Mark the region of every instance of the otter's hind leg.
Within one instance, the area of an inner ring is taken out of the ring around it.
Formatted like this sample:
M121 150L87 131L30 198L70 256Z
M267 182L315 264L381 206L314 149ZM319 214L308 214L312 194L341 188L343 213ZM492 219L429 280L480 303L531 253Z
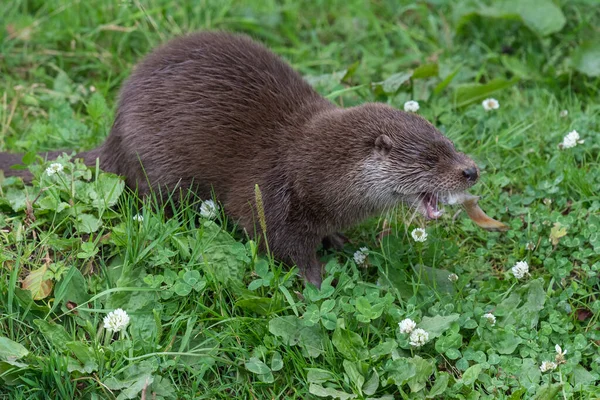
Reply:
M346 236L339 232L337 232L330 235L323 237L322 244L325 249L332 249L340 251L343 250L344 245L350 241Z

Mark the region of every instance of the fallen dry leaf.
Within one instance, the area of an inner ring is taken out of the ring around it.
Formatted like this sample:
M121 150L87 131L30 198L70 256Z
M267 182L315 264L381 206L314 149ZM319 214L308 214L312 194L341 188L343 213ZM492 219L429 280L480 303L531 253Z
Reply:
M567 232L566 227L563 227L559 222L555 222L553 227L551 229L550 235L550 239L551 243L555 246L558 245L559 242L562 237L566 236Z
M22 287L23 289L31 291L33 300L38 300L46 298L51 292L53 287L53 283L51 279L44 279L45 274L48 270L47 266L42 266L42 267L29 273L22 282Z

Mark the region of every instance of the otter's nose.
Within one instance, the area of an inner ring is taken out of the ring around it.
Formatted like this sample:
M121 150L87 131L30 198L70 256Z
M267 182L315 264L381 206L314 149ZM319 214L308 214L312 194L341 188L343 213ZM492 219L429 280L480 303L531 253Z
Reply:
M470 168L463 170L463 176L470 182L475 182L478 178L478 173L477 168L473 167L470 167Z

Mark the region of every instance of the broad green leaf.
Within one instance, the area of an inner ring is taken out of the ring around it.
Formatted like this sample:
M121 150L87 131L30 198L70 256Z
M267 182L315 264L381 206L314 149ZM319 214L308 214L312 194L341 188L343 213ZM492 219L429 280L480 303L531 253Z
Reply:
M347 375L350 380L350 382L354 384L356 388L361 389L364 383L365 379L359 371L356 365L352 362L347 360L343 360L343 366L345 371Z
M336 71L332 73L319 75L315 76L311 75L304 76L304 79L319 92L324 94L328 94L335 90L340 85L343 80L348 74L348 70L344 69L345 70Z
M486 334L485 337L496 350L499 354L512 354L518 346L523 340L513 332L507 331L501 329L497 329L492 333Z
M324 352L323 341L323 336L321 330L318 325L310 327L306 326L298 317L294 316L276 317L269 321L269 331L274 335L282 338L283 342L288 345L298 345L304 348L308 353L310 357L316 357Z
M282 357L280 353L276 351L277 352L274 352L272 356L270 369L275 372L281 370L284 366Z
M416 356L408 360L415 368L415 373L412 377L408 379L408 384L411 389L411 392L415 393L420 391L424 389L429 382L429 377L433 374L435 370L435 366L433 361L424 359L418 356Z
M0 336L0 360L7 361L15 361L29 354L29 351L25 347L18 343L13 341L8 338Z
M9 203L12 209L16 212L21 211L26 209L27 205L27 195L25 191L17 189L10 187L4 194L4 196Z
M341 328L338 326L334 332L332 338L332 343L341 354L347 359L354 361L358 361L366 359L368 357L368 353L365 348L364 343L360 335L349 330Z
M165 399L176 399L177 395L176 390L169 378L164 378L160 376L153 376L153 381L148 388L147 393L152 393L153 399L156 397L158 399L164 398Z
M122 178L116 175L106 173L102 173L94 183L93 188L88 194L92 200L92 205L99 210L103 210L106 208L114 206L117 202L125 187L125 183Z
M429 64L423 64L416 68L413 72L412 79L420 79L433 77L438 75L439 69L439 65L436 63L431 63Z
M70 337L63 326L54 323L50 323L44 320L40 319L33 320L33 322L48 341L55 347L61 351L65 351L67 348L67 344L74 339Z
M384 369L387 374L387 379L390 379L400 388L412 378L416 375L416 365L412 363L410 359L406 358L401 358L394 360L389 360L385 365Z
M423 329L429 333L429 340L438 337L443 334L446 330L450 328L451 324L459 319L460 315L455 313L447 316L442 316L438 315L431 317L426 316L422 318L421 322L417 326L422 329Z
M270 370L268 373L262 374L257 375L258 379L262 382L267 383L273 383L275 379L274 380L274 376Z
M326 300L324 300L322 304L321 303L320 312L321 314L325 314L331 311L332 311L335 306L336 302L336 300L330 299Z
M27 369L28 365L27 364L15 361L0 361L0 385L5 386L22 384L23 382L19 377L23 375L28 372Z
M258 276L262 278L265 278L269 272L269 265L268 261L264 259L259 259L255 264L255 270Z
M36 270L30 272L25 278L22 283L22 288L30 291L34 300L38 300L46 298L51 292L53 287L53 283L51 279L45 279L46 274L49 272L47 267L48 266L44 265Z
M448 373L444 372L439 372L433 385L426 397L426 398L431 399L436 399L444 393L448 385L449 379L450 377Z
M315 368L307 368L307 381L310 383L323 383L329 381L336 381L336 377L332 372L321 369Z
M521 61L518 57L512 56L503 55L501 58L502 64L511 72L518 77L522 79L534 79L539 77L539 71L533 70L527 65Z
M201 276L199 271L195 270L189 270L184 273L183 277L183 281L189 285L194 288L202 286Z
M254 291L263 286L264 280L262 279L257 279L253 281L248 285L248 290L253 291Z
M204 262L203 266L207 272L211 274L217 281L225 283L230 281L240 283L244 275L247 266L250 261L246 247L235 239L213 221L206 221L203 225L203 233L199 243L203 250L202 254Z
M369 318L372 318L373 314L371 305L369 301L366 297L362 296L361 296L356 299L356 303L355 305L357 310L364 315Z
M571 57L572 63L576 70L591 77L595 77L600 76L600 38L585 42L575 49Z
M32 293L28 290L21 289L20 287L15 287L14 290L15 297L20 305L24 308L42 312L43 313L50 313L50 308L46 305L42 305L37 303L33 301Z
M485 18L489 18L521 21L528 29L541 36L546 36L559 31L565 26L566 19L560 8L554 4L553 0L500 0L492 2L490 6L482 5L478 7L473 7L471 3L465 2L466 7L461 5L455 7L455 17L457 30L461 30L461 28L477 15Z
M310 304L306 309L306 310L303 316L304 322L307 326L312 326L319 322L320 318L320 314L318 306L315 304Z
M595 375L591 374L590 372L580 365L576 365L573 369L572 374L572 381L569 381L574 385L576 390L578 390L577 388L582 386L594 384L598 379L597 374Z
M526 358L522 360L522 365L520 369L519 380L520 384L527 389L535 389L539 384L541 376L541 372L539 368L540 365L534 359L530 358Z
M32 164L36 160L38 156L36 152L34 151L30 151L26 153L25 153L22 158L22 163L27 166Z
M461 357L462 355L460 351L456 348L448 348L444 353L445 356L451 360L455 360Z
M556 383L554 384L547 384L540 387L532 398L532 400L551 400L556 399L559 392L563 384Z
M406 82L412 77L414 71L408 71L406 72L402 72L394 74L389 77L383 81L378 83L381 87L384 93L389 94L393 94Z
M309 392L314 395L320 397L331 397L334 399L338 399L342 400L353 399L358 396L354 394L349 394L345 392L331 388L326 388L320 385L315 383L311 383L309 387Z
M462 336L458 333L453 332L449 332L448 334L442 336L436 341L435 345L435 349L441 354L443 354L450 349L460 349L462 344Z
M317 302L317 301L329 298L334 293L335 289L331 284L333 280L334 276L329 276L323 280L322 284L320 289L318 289L313 285L307 285L305 288L303 293L305 298L306 298L313 302Z
M90 214L83 213L79 215L78 214L75 224L76 229L81 233L92 233L97 231L102 224L100 220L96 217Z
M527 295L527 299L524 305L520 309L520 317L523 319L520 321L531 329L535 328L539 320L539 313L544 307L546 299L546 293L543 287L543 277L530 282Z
M235 303L235 306L247 310L254 312L261 315L268 315L272 313L277 310L280 310L283 306L281 302L277 299L273 297L251 297L240 300Z
M270 370L268 366L263 362L257 358L255 357L251 357L245 364L246 369L251 372L257 374L266 374L270 372Z
M112 376L107 378L103 383L111 390L122 390L117 398L118 400L125 399L135 399L140 397L139 394L144 388L149 386L153 383L154 379L153 375L150 373L144 373L133 376L121 380Z
M337 316L333 312L329 312L321 316L321 321L324 327L329 330L333 330L336 328L337 324Z
M97 247L94 242L85 242L81 244L81 251L77 254L77 258L85 259L93 257L94 255L98 253L99 249Z
M90 98L86 107L87 112L90 117L96 122L103 118L109 118L109 110L105 100L103 96L98 92L94 92Z
M551 0L511 0L507 2L507 8L511 9L515 7L523 22L529 29L541 36L547 36L553 33L558 32L563 28L566 23L566 19L560 8Z
M62 301L63 307L68 301L77 305L87 302L91 296L88 294L87 287L87 282L86 280L76 266L72 266L63 277L60 282L57 283L54 294L57 301ZM81 315L85 308L83 308L78 315Z
M379 376L376 369L373 369L373 373L371 377L364 384L362 388L363 393L364 393L369 396L374 394L377 390L379 386Z
M98 363L95 355L93 350L87 346L82 342L70 342L66 343L66 347L73 353L77 360L81 364L70 364L69 371L73 371L76 370L80 372L88 374L98 370Z
M517 77L510 80L506 80L501 78L497 78L485 84L466 84L455 87L454 100L455 107L462 107L477 101L481 101L490 96L494 93L500 90L505 89L516 84L519 80Z
M462 377L462 381L464 385L470 386L474 384L477 379L483 368L482 364L476 364L471 366L463 373Z
M386 339L386 341L381 343L377 345L368 352L371 358L375 359L385 355L391 354L398 346L397 342L392 339Z

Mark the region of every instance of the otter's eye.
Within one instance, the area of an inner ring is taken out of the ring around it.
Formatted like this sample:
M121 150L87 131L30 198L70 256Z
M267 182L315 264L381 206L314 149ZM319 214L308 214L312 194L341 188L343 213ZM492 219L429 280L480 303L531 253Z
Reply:
M439 159L439 158L437 155L433 154L428 154L426 157L426 162L430 165L432 166L438 163Z

